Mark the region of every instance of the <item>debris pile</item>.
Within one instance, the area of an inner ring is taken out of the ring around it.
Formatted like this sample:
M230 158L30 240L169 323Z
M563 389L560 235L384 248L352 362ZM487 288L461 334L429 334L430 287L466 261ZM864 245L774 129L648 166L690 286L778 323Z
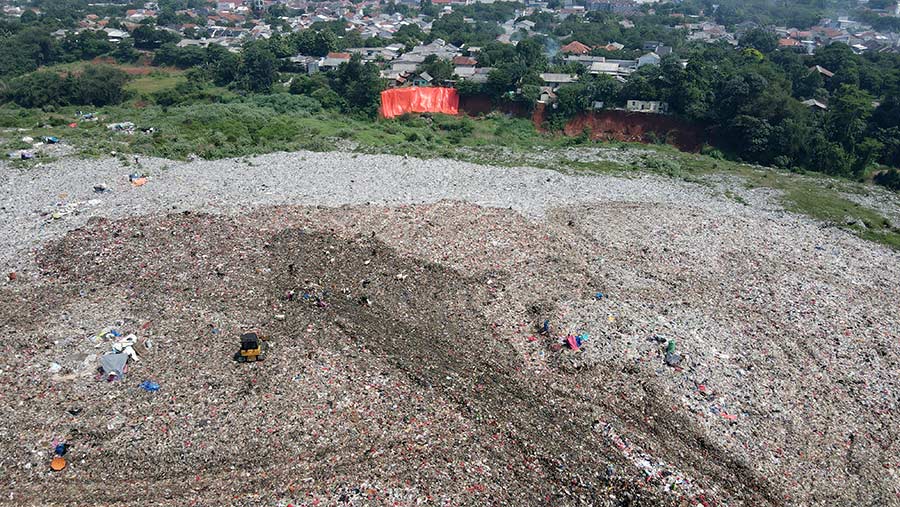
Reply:
M47 245L38 255L39 271L0 286L0 326L11 354L0 361L0 381L9 393L1 425L21 430L1 435L14 503L35 504L46 498L49 450L68 444L53 498L71 504L130 502L186 504L368 504L547 505L809 505L893 502L898 492L898 297L900 268L885 251L797 241L811 232L794 224L657 205L611 203L560 209L537 221L510 210L443 202L416 206L277 207L220 216L191 212L116 220L97 218ZM256 329L270 338L265 362L235 362L242 335ZM118 481L115 493L103 488L106 481Z

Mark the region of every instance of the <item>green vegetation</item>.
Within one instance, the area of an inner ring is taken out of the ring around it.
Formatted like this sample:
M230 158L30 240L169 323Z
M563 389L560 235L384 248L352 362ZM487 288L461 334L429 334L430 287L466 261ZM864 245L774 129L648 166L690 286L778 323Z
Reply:
M178 71L172 72L160 72L158 71L145 76L138 77L133 79L125 85L125 90L139 96L144 96L149 97L153 94L168 89L173 89L178 85L187 81L182 72Z
M75 120L76 107L62 107L51 113L9 105L0 107L0 124L29 129L26 134L35 137L53 135L78 148L81 156L137 153L176 159L195 154L205 158L237 157L274 151L351 149L362 153L386 153L424 158L440 157L505 166L526 165L574 173L604 172L627 176L635 171L655 173L709 186L722 174L743 178L748 188L769 188L780 192L786 208L842 227L866 239L900 248L900 230L872 210L848 200L845 195L864 191L864 186L840 179L761 168L698 154L683 153L669 146L592 142L585 136L573 138L537 132L529 120L510 118L497 114L476 118L435 115L407 115L390 121L332 114L312 97L282 93L246 96L222 94L217 102L163 107L150 104L140 108L129 105L98 108L99 122L79 122L76 129L66 125ZM127 134L110 131L105 124L132 120L139 128L153 127L154 132ZM14 142L7 142L3 149L22 148ZM744 200L733 192L728 197L740 203ZM605 151L606 155L591 157L592 150Z

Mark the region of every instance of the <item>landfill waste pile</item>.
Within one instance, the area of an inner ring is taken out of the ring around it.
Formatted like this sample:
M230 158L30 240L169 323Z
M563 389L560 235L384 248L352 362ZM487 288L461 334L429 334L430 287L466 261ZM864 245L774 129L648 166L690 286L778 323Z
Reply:
M553 206L539 219L512 209L455 201L416 204L320 206L264 205L234 213L168 212L110 219L95 215L33 251L34 265L0 284L0 326L6 352L0 360L0 441L7 505L489 505L701 506L900 505L900 422L897 415L900 372L900 254L816 223L662 203L615 201ZM240 351L253 348L251 332L265 337L265 361L239 361ZM167 185L165 174L154 174L153 185L135 189L122 180L117 188L138 198ZM49 223L36 211L34 222L48 228L71 223L61 219ZM86 195L100 178L84 181Z

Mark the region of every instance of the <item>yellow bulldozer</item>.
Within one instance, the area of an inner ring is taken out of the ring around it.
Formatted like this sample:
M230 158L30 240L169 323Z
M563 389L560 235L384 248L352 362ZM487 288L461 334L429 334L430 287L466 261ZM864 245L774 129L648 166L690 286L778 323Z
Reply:
M246 362L262 361L265 357L268 346L266 337L256 332L250 332L240 335L241 345L240 349L234 356L234 360L241 363Z

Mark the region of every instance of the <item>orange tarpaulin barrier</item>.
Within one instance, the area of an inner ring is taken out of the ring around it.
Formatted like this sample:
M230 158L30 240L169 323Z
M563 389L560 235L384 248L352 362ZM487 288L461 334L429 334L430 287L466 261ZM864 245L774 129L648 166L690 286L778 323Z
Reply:
M381 115L385 118L392 118L410 112L432 112L458 115L459 97L455 88L431 87L412 87L410 88L397 88L386 90L381 93Z

